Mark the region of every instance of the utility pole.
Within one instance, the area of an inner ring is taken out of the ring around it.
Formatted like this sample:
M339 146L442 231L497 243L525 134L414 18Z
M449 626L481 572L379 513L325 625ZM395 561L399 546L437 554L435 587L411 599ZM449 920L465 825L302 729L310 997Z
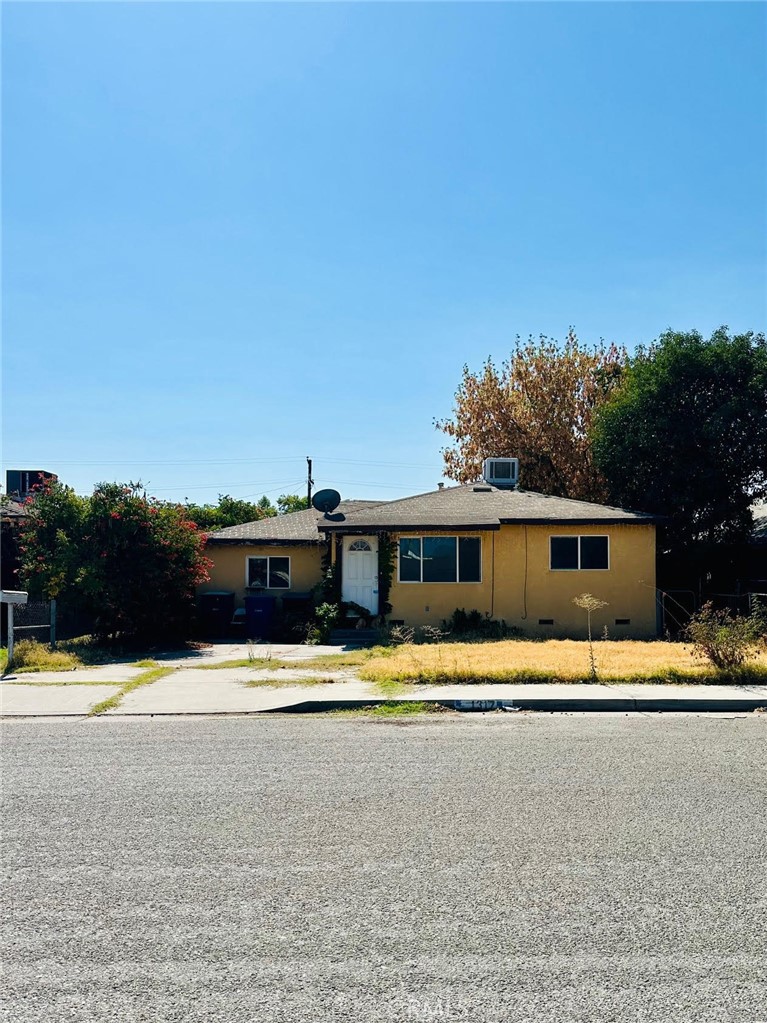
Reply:
M308 506L311 507L312 491L312 487L314 482L312 478L312 460L308 455L306 459L307 463L307 492Z

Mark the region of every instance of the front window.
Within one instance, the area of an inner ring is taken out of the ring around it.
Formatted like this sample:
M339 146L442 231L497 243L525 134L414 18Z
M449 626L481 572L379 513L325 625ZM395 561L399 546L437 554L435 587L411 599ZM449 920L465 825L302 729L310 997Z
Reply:
M481 582L481 537L426 536L415 538L401 538L399 542L399 582Z
M248 587L259 588L277 589L290 588L290 558L279 556L249 556L247 560L247 572L246 581Z
M550 536L550 570L564 571L581 570L609 570L609 541L607 536L597 535L586 535L582 536Z

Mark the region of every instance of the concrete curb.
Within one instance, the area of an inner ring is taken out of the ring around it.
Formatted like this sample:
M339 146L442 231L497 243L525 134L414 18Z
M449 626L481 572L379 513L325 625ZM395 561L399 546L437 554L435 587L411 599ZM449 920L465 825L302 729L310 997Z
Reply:
M416 702L464 712L485 712L495 710L513 711L518 710L545 712L717 712L748 712L767 707L767 698L749 698L735 697L731 699L713 698L631 698L627 697L579 698L517 698L510 700L455 699L417 697L399 699L376 698L353 700L313 700L260 710L259 714L292 713L306 714L378 706L394 702Z
M558 713L565 712L660 713L664 712L703 713L745 713L767 708L767 697L706 698L702 697L637 698L627 697L538 697L507 699L454 699L431 697L408 696L397 698L377 697L350 699L307 700L261 709L228 710L111 712L100 716L77 712L34 714L0 714L1 721L68 718L86 720L113 720L117 718L220 717L261 716L280 714L302 714L307 715L348 709L356 710L398 702L409 703L414 702L466 713L477 713L495 711L524 711Z

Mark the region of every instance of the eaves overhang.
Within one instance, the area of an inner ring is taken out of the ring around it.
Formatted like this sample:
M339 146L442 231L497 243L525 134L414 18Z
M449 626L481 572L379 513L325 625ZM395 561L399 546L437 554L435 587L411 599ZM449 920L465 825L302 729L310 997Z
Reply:
M206 545L225 546L246 546L304 547L313 547L320 546L325 542L321 536L314 540L270 539L248 538L216 538L214 533L207 536Z
M496 531L500 529L500 522L490 523L441 523L437 524L421 523L400 523L367 525L361 524L348 525L338 524L318 525L319 530L330 533L354 535L367 535L377 533L421 532L426 531L443 533L448 534L457 530L466 531Z
M639 526L656 525L658 520L653 517L639 519L631 519L615 517L603 517L599 518L587 517L585 518L505 518L500 520L502 525L560 526L601 526L610 525Z

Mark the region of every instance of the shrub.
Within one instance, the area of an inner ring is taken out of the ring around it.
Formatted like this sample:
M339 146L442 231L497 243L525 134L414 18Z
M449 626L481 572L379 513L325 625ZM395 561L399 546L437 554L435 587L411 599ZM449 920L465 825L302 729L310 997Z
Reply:
M327 642L333 628L339 617L340 609L337 604L323 603L315 607L314 618L307 629L307 644L314 645Z
M443 627L430 625L425 625L416 631L416 642L429 643L437 643L447 638L447 634Z
M370 627L373 620L376 616L367 608L353 601L342 601L339 608L341 614L345 617L358 620L362 619L366 627Z
M447 638L444 628L439 626L427 625L415 627L400 625L390 625L384 637L389 645L395 646L407 644L429 644L438 643Z
M748 616L733 615L728 609L716 609L711 602L707 602L691 618L686 630L686 637L692 644L696 655L707 660L721 671L730 671L740 669L745 662L754 658L764 640L765 623L763 613L758 609Z
M147 497L141 484L100 483L89 498L77 497L71 489L57 483L46 486L35 498L21 533L22 579L32 596L75 604L94 616L94 630L100 640L119 636L145 639L179 637L188 634L195 608L195 587L207 580L210 563L204 553L205 537L187 517L184 508Z
M44 671L71 670L78 667L81 663L77 656L70 652L59 650L53 650L47 645L32 639L24 639L15 643L12 668L16 670L23 669L30 671ZM3 650L2 655L3 662L7 661L7 650Z
M476 609L468 611L456 608L450 618L442 621L442 630L443 636L448 635L453 638L480 640L487 639L503 639L522 635L521 630L507 625L505 621L491 618L488 612L484 614Z
M415 629L411 627L403 625L390 625L388 629L387 639L390 644L395 646L407 644L413 642L415 637Z

